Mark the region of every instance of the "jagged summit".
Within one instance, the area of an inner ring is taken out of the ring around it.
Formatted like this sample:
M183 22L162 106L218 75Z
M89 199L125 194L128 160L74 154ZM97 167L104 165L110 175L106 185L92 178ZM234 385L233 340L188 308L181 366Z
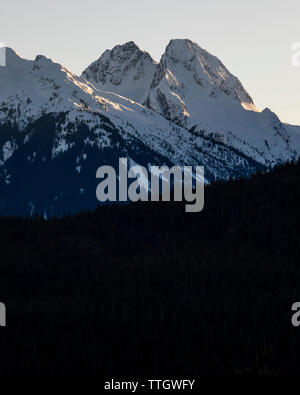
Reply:
M250 156L265 156L273 155L277 158L282 158L282 152L289 152L290 157L298 154L300 141L298 134L288 126L281 123L277 116L269 110L261 112L256 108L252 99L237 77L233 75L217 57L211 54L189 39L176 39L170 41L158 65L146 100L145 105L170 120L188 129L196 130L208 136L212 135L219 140L228 145L232 146Z
M125 44L115 46L114 48L110 50L108 49L101 55L99 59L92 63L95 64L100 60L112 58L119 61L120 63L124 63L129 58L134 56L137 57L144 55L142 54L147 54L150 58L150 55L140 49L133 41L128 41L130 42L124 43Z
M212 55L195 43L187 39L175 39L170 41L156 71L147 100L147 104L151 107L161 112L166 110L162 104L168 101L168 96L173 105L178 108L182 112L181 116L182 120L194 111L189 111L188 104L185 99L188 99L189 93L200 97L204 95L208 100L222 98L226 97L230 100L235 102L247 109L256 110L253 100L237 78L232 74L216 56ZM192 99L194 108L198 98L194 97ZM177 113L176 118L181 115ZM160 104L163 107L159 110ZM170 115L172 118L172 110Z
M118 52L116 51L120 50L124 52L133 53L137 51L140 52L142 52L138 46L136 45L134 41L130 41L123 44L115 46L112 51ZM108 49L107 51L109 51Z
M215 87L219 88L234 100L236 100L242 104L254 106L253 100L237 78L232 74L218 58L199 46L198 44L188 39L172 39L168 45L165 52L165 57L171 60L175 63L181 63L187 71L193 71L195 82L201 85Z
M132 40L122 45L118 45L111 50L106 50L101 57L90 65L81 75L94 84L97 88L113 92L131 99L137 102L141 103L146 99L156 68L156 63L148 53L141 50Z
M168 44L166 48L165 53L168 53L171 57L171 53L176 54L176 57L185 57L187 53L187 51L192 50L195 45L197 45L192 40L188 39L171 39ZM202 50L199 46L197 47Z

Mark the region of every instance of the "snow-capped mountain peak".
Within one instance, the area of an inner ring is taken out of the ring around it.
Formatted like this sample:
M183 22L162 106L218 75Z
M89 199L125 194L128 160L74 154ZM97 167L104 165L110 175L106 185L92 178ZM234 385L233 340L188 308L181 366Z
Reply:
M6 51L6 67L0 67L0 122L8 121L22 127L37 119L42 115L48 113L60 113L75 110L83 106L92 108L94 111L98 111L101 106L101 101L89 86L63 66L42 55L37 55L35 60L31 60L23 59L12 50L8 48Z
M187 39L178 39L174 40L171 40L165 52L165 56L175 63L178 62L182 64L187 71L193 71L193 75L195 83L213 88L211 89L212 94L214 88L218 88L227 94L231 98L246 106L254 106L253 100L237 78L231 74L221 61L217 57L212 55L195 43Z
M289 140L287 128L270 110L260 111L256 108L252 99L239 80L224 65L219 59L206 51L190 40L184 39L178 39L170 41L157 67L145 105L170 120L190 130L195 130L209 136L213 136L227 145L231 146L263 163L273 163L286 160L297 155L300 150L300 144L291 144L291 141L298 141L297 137Z
M299 156L300 150L300 127L283 124L271 110L267 109L260 113L253 107L253 102L238 80L225 67L219 60L189 40L172 40L158 65L132 42L123 45L106 52L79 78L65 67L40 54L33 60L24 59L11 49L7 49L7 65L0 68L0 213L29 213L40 212L55 213L60 206L60 213L95 206L95 170L102 164L113 164L118 162L118 158L124 156L141 165L204 165L206 181L239 176L248 176L259 169ZM250 109L244 109L246 103Z
M94 84L97 88L116 93L120 95L141 103L146 99L156 68L156 63L147 52L143 51L132 41L119 45L110 50L106 50L101 57L90 65L81 75Z
M208 100L221 98L230 100L237 103L247 109L256 110L252 99L248 93L237 78L231 74L220 60L206 51L190 40L186 39L176 39L170 41L162 58L157 68L146 103L150 107L162 113L166 110L165 101L170 101L171 107L177 112L176 117L177 120L184 120L190 113L188 108L193 106L185 102L190 95L193 103L197 103L198 99L204 95ZM172 108L166 109L171 114L164 114L173 117Z
M98 89L83 77L78 77L61 65L41 55L32 60L21 59L15 52L8 50L7 65L0 68L0 214L19 213L32 215L36 212L45 212L50 215L58 212L63 213L96 206L95 191L95 171L100 165L117 163L119 157L128 157L132 161L147 167L149 165L204 165L206 170L206 181L232 176L249 175L261 165L250 158L200 134L194 133L167 120L159 114L137 102L113 92ZM145 65L145 61L150 62L152 72L147 76L150 90L150 81L155 65L149 56L137 49L133 43L129 43L125 49L133 58L123 57L125 48L118 47L119 59L123 59L124 81L131 87L131 81L137 81L136 87L145 93L144 78L140 89L139 81L132 78L137 69L134 65ZM136 62L129 61L136 56L140 59ZM126 70L130 72L126 80ZM111 53L106 55L111 60Z

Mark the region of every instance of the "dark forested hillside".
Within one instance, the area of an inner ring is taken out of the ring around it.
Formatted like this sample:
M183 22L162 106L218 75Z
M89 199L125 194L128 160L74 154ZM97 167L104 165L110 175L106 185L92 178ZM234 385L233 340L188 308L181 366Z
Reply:
M5 303L7 308L7 328L0 328L0 374L97 375L103 377L165 377L231 374L297 374L300 370L300 328L294 328L291 323L291 305L300 300L300 245L299 241L300 211L300 164L287 164L267 174L256 175L249 180L232 181L214 184L206 188L205 210L198 214L186 214L182 203L133 204L122 207L99 207L95 212L46 221L42 219L0 218L0 301Z

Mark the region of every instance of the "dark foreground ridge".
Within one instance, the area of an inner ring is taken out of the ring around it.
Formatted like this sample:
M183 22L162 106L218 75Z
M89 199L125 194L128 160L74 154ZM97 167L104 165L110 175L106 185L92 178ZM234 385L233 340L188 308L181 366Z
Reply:
M200 214L185 214L183 204L161 203L134 204L124 207L100 207L96 212L46 221L39 219L0 219L0 300L7 305L7 328L0 328L0 374L95 375L102 377L195 377L206 374L300 374L300 329L291 325L291 305L299 300L300 256L299 230L300 220L300 164L290 164L274 169L271 173L254 176L250 179L214 184L206 189L206 207Z

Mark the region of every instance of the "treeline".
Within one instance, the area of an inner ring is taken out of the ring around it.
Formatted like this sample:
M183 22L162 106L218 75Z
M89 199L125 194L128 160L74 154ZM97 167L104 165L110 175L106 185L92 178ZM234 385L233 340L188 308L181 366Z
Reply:
M0 218L0 301L7 305L7 328L0 328L0 375L96 375L102 377L196 377L200 375L239 374L298 374L300 370L300 330L291 326L291 305L300 299L300 249L299 236L300 214L300 163L291 163L248 179L216 183L206 188L204 212L187 214L182 203L139 203L122 206L99 207L96 211L45 221L41 218L30 219Z

